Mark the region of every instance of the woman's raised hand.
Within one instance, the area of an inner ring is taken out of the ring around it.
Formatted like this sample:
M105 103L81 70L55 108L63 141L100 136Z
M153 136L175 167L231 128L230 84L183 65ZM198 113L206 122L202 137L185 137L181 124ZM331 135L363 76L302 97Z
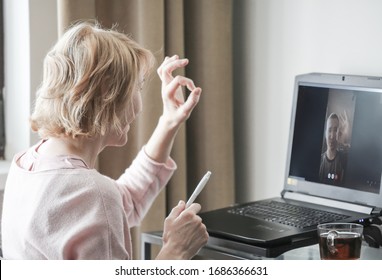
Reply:
M163 104L163 113L162 117L174 128L178 127L183 122L188 119L192 111L199 101L201 92L201 88L195 86L193 80L183 76L178 75L174 77L173 73L176 69L184 67L188 64L188 59L181 59L176 55L170 57L166 57L158 69L157 72L162 82L162 88L161 88ZM185 87L191 92L185 101L182 88Z

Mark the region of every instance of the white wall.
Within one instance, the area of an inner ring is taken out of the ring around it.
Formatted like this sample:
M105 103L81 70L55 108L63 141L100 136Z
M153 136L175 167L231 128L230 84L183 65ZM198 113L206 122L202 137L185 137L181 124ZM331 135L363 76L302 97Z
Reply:
M238 201L266 198L280 195L285 174L285 166L290 119L292 96L295 75L308 72L326 72L382 76L382 1L378 0L244 0L235 2L235 20L236 40L234 48L236 58L235 73L235 81L236 139L237 184L239 189L237 197Z

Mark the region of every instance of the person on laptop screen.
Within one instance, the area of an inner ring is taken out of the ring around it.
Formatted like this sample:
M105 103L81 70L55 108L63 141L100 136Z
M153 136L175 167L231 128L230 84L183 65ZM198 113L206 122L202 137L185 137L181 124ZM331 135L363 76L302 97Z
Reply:
M340 123L339 125L339 129L337 135L337 139L338 145L337 149L340 151L343 151L346 155L350 147L350 127L349 118L347 113L344 109L343 113L338 115Z
M326 150L322 153L320 166L319 177L321 182L330 184L335 185L341 185L344 178L344 173L346 162L346 149L343 149L344 145L340 145L339 141L339 136L345 133L342 128L347 128L344 124L340 126L341 122L339 116L335 113L331 113L327 119L326 124L325 134L325 138ZM340 150L340 146L342 147Z

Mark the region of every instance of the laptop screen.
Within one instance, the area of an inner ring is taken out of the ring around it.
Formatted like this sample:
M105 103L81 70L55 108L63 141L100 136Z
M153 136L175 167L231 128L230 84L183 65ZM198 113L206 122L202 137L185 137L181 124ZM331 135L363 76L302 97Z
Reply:
M334 198L339 200L377 206L382 204L381 182L382 170L382 78L368 77L312 73L296 77L295 91L287 166L287 189L307 193L323 197Z

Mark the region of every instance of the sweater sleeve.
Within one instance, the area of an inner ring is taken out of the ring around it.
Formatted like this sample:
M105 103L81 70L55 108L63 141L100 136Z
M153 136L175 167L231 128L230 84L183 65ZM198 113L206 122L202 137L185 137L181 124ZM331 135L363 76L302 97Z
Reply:
M164 163L159 163L151 159L145 152L143 147L131 165L116 181L123 200L123 205L126 213L129 225L131 227L138 225L141 221L151 206L154 200L161 190L167 184L177 167L175 162L170 158Z

